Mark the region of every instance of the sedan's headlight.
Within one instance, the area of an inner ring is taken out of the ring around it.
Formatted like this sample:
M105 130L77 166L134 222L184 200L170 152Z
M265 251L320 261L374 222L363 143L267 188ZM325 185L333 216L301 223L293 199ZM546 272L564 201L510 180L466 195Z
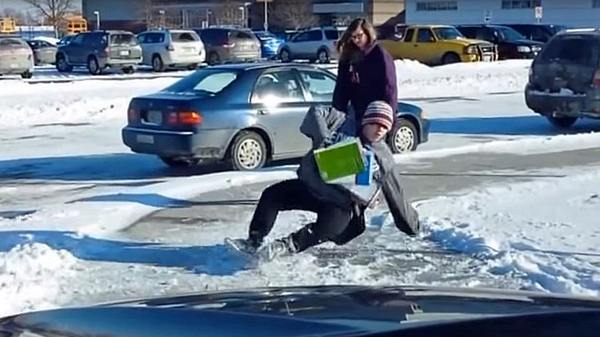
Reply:
M531 48L528 46L518 46L517 49L518 52L523 53L529 53L531 52Z
M465 53L468 54L476 54L478 53L477 46L475 45L470 45L465 48Z

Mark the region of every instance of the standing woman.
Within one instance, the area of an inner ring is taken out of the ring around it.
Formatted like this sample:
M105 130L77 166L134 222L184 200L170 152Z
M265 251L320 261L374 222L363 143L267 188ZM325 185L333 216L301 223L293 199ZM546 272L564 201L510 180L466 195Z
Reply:
M381 100L386 102L394 109L394 117L397 109L397 97L396 72L394 62L390 54L376 43L376 34L373 26L364 19L358 18L353 20L340 39L337 45L339 60L338 75L332 103L333 107L340 111L349 112L348 103L352 108L354 121L361 121L366 108L370 102ZM360 123L357 123L357 134Z

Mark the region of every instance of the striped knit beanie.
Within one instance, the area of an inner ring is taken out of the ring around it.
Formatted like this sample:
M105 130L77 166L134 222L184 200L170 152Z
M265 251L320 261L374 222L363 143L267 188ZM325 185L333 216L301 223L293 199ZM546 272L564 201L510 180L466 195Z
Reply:
M372 101L367 107L363 116L361 124L363 126L370 123L374 123L379 124L387 128L387 130L391 130L393 123L393 110L387 102L383 101Z

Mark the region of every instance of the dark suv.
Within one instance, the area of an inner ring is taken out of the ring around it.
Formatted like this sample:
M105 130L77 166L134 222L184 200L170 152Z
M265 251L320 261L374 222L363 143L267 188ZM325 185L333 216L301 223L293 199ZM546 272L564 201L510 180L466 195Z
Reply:
M534 111L548 118L551 123L557 127L566 128L574 124L578 117L587 117L600 118L600 29L574 29L560 32L548 42L542 53L534 60L531 66L528 83L525 90L525 97L527 106Z
M90 73L94 75L101 74L104 69L113 68L121 69L125 73L133 73L138 65L142 60L142 50L134 34L126 31L94 31L81 33L74 37L68 44L59 46L56 55L56 69L61 72L71 71L74 66L87 67Z
M539 42L526 39L525 37L510 27L498 25L490 25L481 24L477 25L457 25L456 27L462 34L468 38L488 41L498 45L498 55L499 59L532 59L538 54L541 49L543 44Z
M507 24L506 26L510 27L517 31L521 34L526 38L531 40L545 43L549 41L551 37L555 35L559 32L567 28L567 27L559 25L547 24Z

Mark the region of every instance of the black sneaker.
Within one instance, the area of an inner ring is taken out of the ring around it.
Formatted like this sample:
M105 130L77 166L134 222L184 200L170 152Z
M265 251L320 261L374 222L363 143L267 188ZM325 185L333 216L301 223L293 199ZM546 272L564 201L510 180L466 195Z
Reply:
M236 250L246 254L253 255L257 253L258 247L255 243L255 242L249 239L241 239L243 238L236 239L226 238L225 240L225 244L229 245L231 247Z
M287 238L278 239L261 248L257 253L258 257L262 260L266 261L270 261L278 257L287 256L291 255L297 251L290 237L285 237Z

